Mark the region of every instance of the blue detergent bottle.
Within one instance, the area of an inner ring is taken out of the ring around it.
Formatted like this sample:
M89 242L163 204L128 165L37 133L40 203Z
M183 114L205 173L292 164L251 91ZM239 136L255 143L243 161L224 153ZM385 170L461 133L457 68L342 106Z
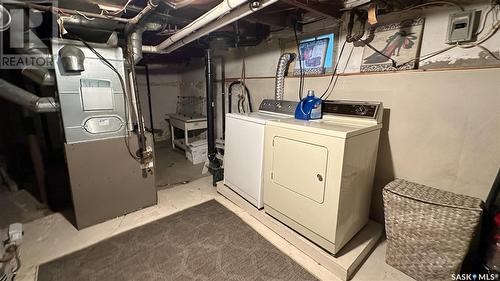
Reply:
M307 96L300 101L297 106L295 112L295 118L303 120L322 119L322 100L314 95L314 90L308 90Z

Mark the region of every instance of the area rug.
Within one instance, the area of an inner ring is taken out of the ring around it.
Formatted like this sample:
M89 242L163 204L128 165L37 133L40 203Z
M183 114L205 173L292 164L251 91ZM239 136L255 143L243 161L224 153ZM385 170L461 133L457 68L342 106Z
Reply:
M144 280L148 281L171 280L260 280L287 280L318 280L261 236L237 216L214 199L159 220L131 230L40 266L38 272L38 281L88 281L93 280L128 281Z

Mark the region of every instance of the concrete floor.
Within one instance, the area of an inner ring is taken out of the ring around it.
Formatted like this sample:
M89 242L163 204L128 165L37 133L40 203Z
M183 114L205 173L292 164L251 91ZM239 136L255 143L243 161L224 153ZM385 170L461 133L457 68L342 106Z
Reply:
M194 165L185 157L185 152L178 148L173 149L169 140L155 143L156 178L157 189L162 189L169 188L179 184L184 184L200 178L208 175L201 174L205 163Z
M216 193L216 189L211 186L211 177L205 177L189 183L158 191L158 205L151 207L78 231L58 212L26 224L24 242L21 248L21 259L23 264L16 280L21 281L31 281L36 280L36 271L39 264L52 260L133 228L164 217L179 211L212 199L216 200L235 213L264 237L306 269L322 280L338 280L334 275L259 222L250 215L220 195ZM385 264L384 260L385 250L385 242L381 242L354 276L353 280L368 280L372 281L383 280L413 280L402 273Z
M0 229L6 228L10 223L26 223L46 216L52 213L46 206L40 203L26 190L21 190L12 192L0 184L0 204L1 208L0 215Z

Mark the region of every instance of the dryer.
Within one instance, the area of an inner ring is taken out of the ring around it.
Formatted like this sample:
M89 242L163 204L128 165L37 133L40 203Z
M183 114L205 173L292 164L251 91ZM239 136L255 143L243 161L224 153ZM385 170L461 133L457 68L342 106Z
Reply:
M335 254L368 222L372 188L377 156L379 138L382 121L383 105L379 102L323 101L323 120L306 121L293 119L274 120L267 122L265 133L264 186L264 211L331 253Z
M264 135L266 123L271 120L281 120L293 118L294 113L297 102L273 100L264 100L260 105L258 112L246 113L230 113L226 114L226 126L224 160L224 184L259 209L263 208L262 175L263 171L264 147Z

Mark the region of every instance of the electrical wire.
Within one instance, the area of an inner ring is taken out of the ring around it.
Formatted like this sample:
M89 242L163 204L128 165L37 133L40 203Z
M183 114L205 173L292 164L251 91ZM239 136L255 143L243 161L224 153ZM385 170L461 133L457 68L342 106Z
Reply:
M298 39L297 32L297 26L298 22L297 21L294 25L294 34L295 42L297 47L297 51L298 55L297 56L299 64L299 69L300 71L298 94L299 101L302 100L304 83L304 74L302 62L302 57L300 49L300 43Z
M424 61L440 54L457 47L457 45L453 45L442 49L425 55L419 56L417 57L408 61L401 63L402 64L398 64L393 68L399 69L402 67L407 65L413 62L420 61L418 62Z
M323 98L329 91L336 73L337 73L337 69L341 59L347 41L344 41L340 50L338 58L334 68L328 85L324 92L320 97L320 99L324 99Z
M482 38L478 39L475 43L469 44L459 44L459 47L464 48L470 48L475 47L483 43L489 39L497 32L500 27L500 21L498 21L494 23L492 27Z
M327 100L333 92L333 90L334 90L340 75L337 73L335 80L331 89L328 94L324 99L325 100ZM344 66L343 72L344 74L347 67L349 64L350 59L351 59L354 48L355 47L351 48L349 55ZM338 63L340 62L340 58L342 57L342 52L339 56Z
M500 61L500 57L497 57L492 51L485 47L481 45L476 46L480 48L486 52L495 59Z
M107 11L109 10L104 9L101 11L105 11L103 12L108 13L112 15L116 15L126 10L126 9L132 1L133 0L128 0L124 6L120 8L116 11L112 12Z
M406 12L412 10L428 6L439 5L448 5L456 7L463 11L465 11L464 7L456 3L449 1L432 1L434 2L430 2L421 4L414 6L398 11L396 12L399 13Z
M480 35L483 32L486 25L487 20L489 15L496 7L496 5L492 5L492 7L485 13L481 26L476 33L476 35Z
M384 54L380 51L364 40L360 39L359 41L363 43L371 49L377 53L392 61L392 65L396 70L401 68L409 64L417 61L421 62L429 59L450 50L458 47L466 49L475 47L479 47L491 55L494 59L500 60L496 55L487 48L480 45L492 37L500 28L500 21L497 21L487 33L476 42L472 44L458 43L425 55L419 56L415 58L405 62L398 64L395 60L388 56Z
M79 15L83 17L87 20L91 21L95 20L95 18L91 18L82 13L82 12L75 10L75 12Z
M128 95L126 89L124 80L122 76L116 68L105 58L89 44L84 40L80 37L72 33L70 36L80 41L101 60L101 62L109 68L118 76L120 83L124 96L124 103L125 125L125 135L124 139L126 147L131 157L136 160L140 160L140 158L133 154L130 145L128 138L129 137L128 132L128 120L129 116L128 107Z

